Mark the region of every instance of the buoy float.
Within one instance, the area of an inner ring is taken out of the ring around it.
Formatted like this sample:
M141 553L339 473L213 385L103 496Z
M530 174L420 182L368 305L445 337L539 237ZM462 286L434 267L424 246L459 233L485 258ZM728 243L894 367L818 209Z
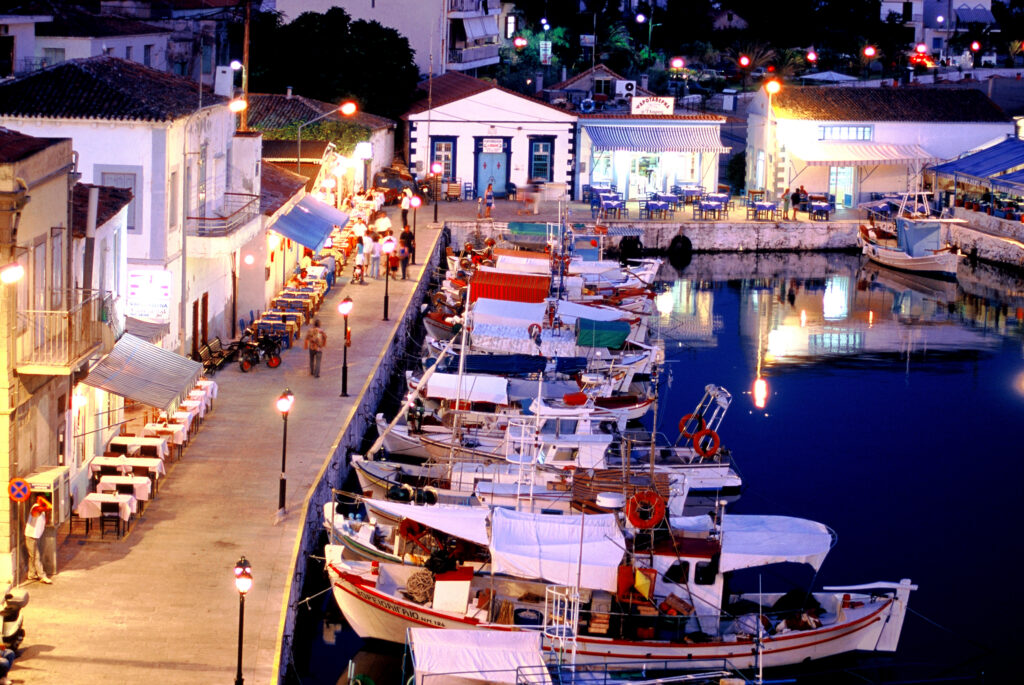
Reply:
M720 439L718 435L715 431L708 429L704 429L697 432L693 435L693 446L696 453L703 458L708 458L713 456L718 452L720 445ZM711 443L708 447L704 447L702 443L710 437Z
M681 435L686 438L693 438L695 434L706 429L706 423L702 415L696 414L687 414L682 417L679 422L679 430ZM691 432L686 430L686 426L692 419L697 419L699 428L696 430Z
M645 490L635 493L626 504L626 518L635 527L639 529L649 529L655 527L663 520L665 513L665 502L654 490Z

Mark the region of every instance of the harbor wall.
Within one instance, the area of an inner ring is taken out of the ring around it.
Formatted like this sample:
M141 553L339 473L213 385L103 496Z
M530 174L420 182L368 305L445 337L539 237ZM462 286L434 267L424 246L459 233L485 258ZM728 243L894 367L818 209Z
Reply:
M418 322L421 304L426 298L431 280L430 275L436 273L445 242L442 236L438 238L424 268L425 272L395 328L389 344L382 351L374 369L356 395L357 400L350 409L325 461L304 500L300 514L303 524L295 542L292 558L292 570L287 599L282 609L281 641L276 669L278 683L286 683L286 674L291 662L297 613L306 576L309 557L315 552L318 539L323 528L323 506L334 498L333 490L341 488L348 474L349 466L349 455L361 449L365 433L374 423L374 416L392 376L397 370L405 354L407 342Z

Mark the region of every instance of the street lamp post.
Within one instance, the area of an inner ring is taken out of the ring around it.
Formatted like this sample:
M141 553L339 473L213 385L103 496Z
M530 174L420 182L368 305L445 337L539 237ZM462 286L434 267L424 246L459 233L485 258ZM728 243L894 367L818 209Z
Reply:
M237 667L235 681L235 685L243 685L242 666L244 622L244 608L245 596L252 586L253 582L251 566L243 555L234 566L235 585L239 595L238 651L237 656Z
M431 164L431 171L434 176L434 186L432 194L434 195L434 223L438 223L438 204L441 187L439 175L441 173L443 166L441 162L436 161Z
M413 217L414 217L412 229L413 240L410 248L411 263L415 265L415 246L416 236L417 214L418 207L422 204L422 200L418 195L414 195L410 200L410 203L413 209Z
M336 108L328 111L313 119L299 123L297 130L297 173L301 173L301 148L302 140L301 136L303 127L316 123L328 117L339 113L347 117L353 115L357 110L357 105L351 101L346 101Z
M347 352L349 331L348 324L349 316L353 308L353 302L351 298L346 296L338 305L338 312L343 315L344 323L343 354L342 383L340 397L348 397L347 386L348 380L347 357Z
M278 519L282 518L285 513L286 469L287 431L288 417L294 401L294 396L290 390L286 388L284 392L276 399L276 409L281 413L283 421L282 460L279 488L279 502Z
M385 291L383 303L383 320L388 322L389 304L389 293L388 288L390 272L391 268L390 263L390 256L395 248L395 241L393 237L388 236L384 238L381 246L385 261Z
M742 79L742 91L745 92L747 83L748 70L751 64L751 58L744 54L739 56L738 63L741 69Z

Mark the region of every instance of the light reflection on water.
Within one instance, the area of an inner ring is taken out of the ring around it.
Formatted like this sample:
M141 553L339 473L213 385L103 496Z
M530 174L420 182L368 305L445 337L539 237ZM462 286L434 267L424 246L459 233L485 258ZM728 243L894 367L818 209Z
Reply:
M837 531L839 540L814 582L815 586L910 578L921 587L913 596L897 655L841 660L840 666L900 663L922 678L938 674L998 674L1006 654L1016 653L1015 629L1023 607L1015 581L1019 486L1024 474L1021 428L1024 409L1024 280L988 267L962 267L958 284L928 280L862 265L857 257L839 254L699 255L679 274L667 265L660 276L670 285L655 301L667 355L657 426L673 440L679 416L692 410L707 383L723 384L735 398L722 427L722 443L732 450L748 486L733 510L739 513L784 514L822 521ZM312 645L315 678L301 682L335 683L360 641L345 629L336 635L336 646ZM403 650L377 647L358 658L396 667ZM901 669L874 676L888 680L905 675ZM764 571L765 588L778 579L774 570ZM763 401L753 394L763 381ZM323 630L310 630L316 641Z

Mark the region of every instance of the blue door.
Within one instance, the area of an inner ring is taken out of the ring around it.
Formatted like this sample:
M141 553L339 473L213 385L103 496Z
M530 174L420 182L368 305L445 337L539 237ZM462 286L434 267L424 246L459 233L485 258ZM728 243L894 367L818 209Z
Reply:
M476 177L477 181L476 192L477 197L483 197L488 183L493 184L493 191L496 196L504 196L506 192L507 162L508 154L504 152L500 153L487 153L479 152L477 159Z

